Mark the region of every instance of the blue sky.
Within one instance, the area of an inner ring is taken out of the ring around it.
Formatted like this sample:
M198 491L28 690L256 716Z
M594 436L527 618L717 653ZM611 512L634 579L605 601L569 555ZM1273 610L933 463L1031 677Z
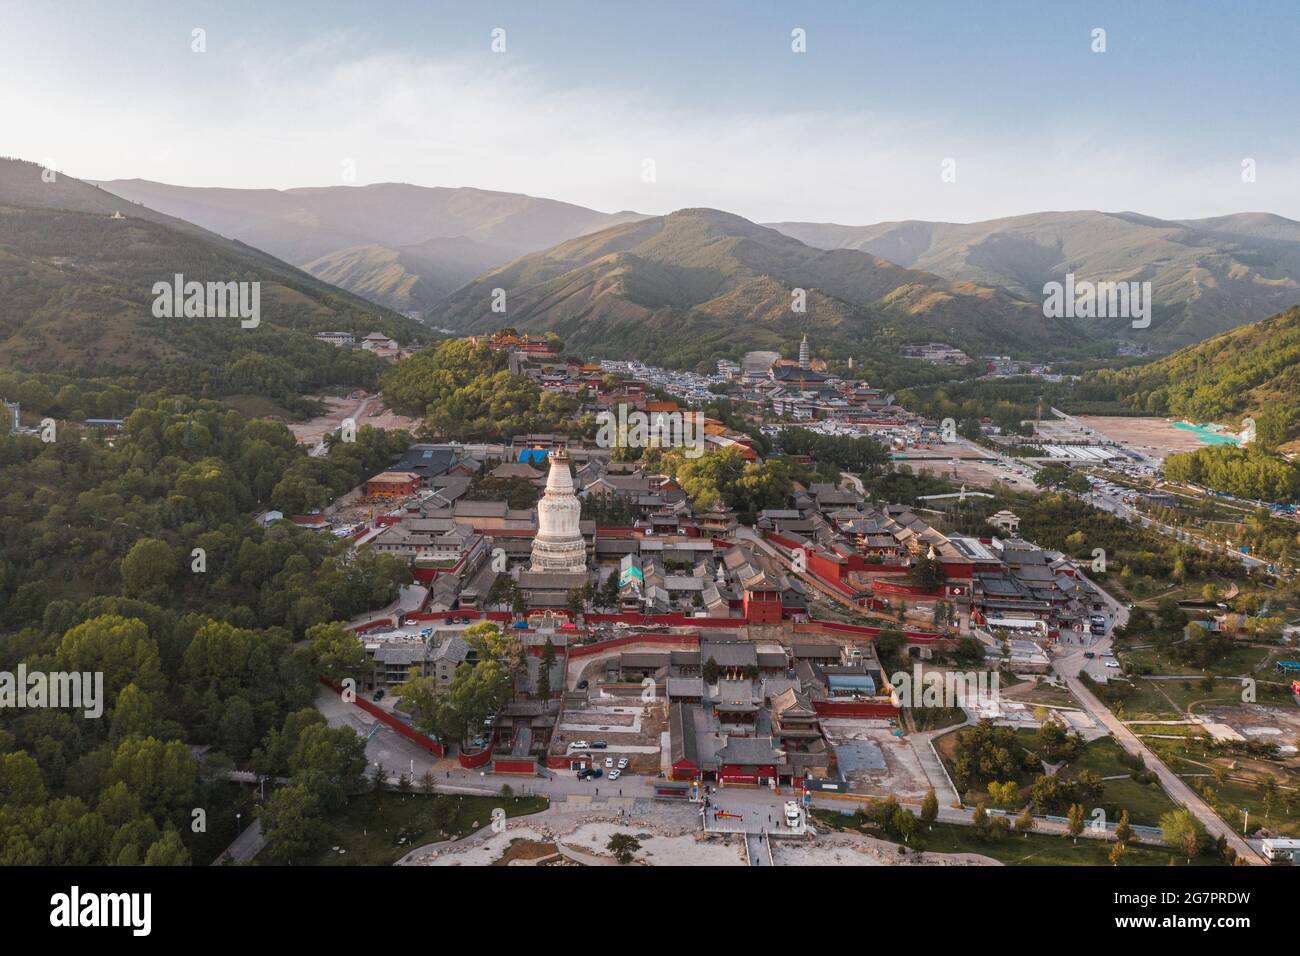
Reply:
M0 153L53 162L70 174L91 178L141 177L183 184L278 188L391 180L527 192L607 209L632 208L655 214L688 205L715 205L759 220L810 219L855 223L907 218L961 221L1061 208L1131 209L1162 217L1194 217L1261 209L1300 219L1300 70L1295 65L1300 19L1288 2L994 3L615 3L41 3L0 0L0 56L10 80L0 92ZM807 53L791 52L793 28L806 30ZM193 29L206 30L206 53L191 52ZM489 49L494 28L505 29L506 52ZM1106 52L1092 52L1092 30L1106 30ZM1256 181L1242 182L1241 163L1255 160ZM942 181L943 160L953 160L955 182Z

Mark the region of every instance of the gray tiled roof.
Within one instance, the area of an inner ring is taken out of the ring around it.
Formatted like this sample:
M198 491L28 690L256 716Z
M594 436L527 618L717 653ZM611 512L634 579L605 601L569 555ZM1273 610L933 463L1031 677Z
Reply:
M733 735L728 737L726 744L716 752L716 759L722 763L738 765L755 765L778 764L782 762L785 755L784 751L775 748L771 737L742 737Z

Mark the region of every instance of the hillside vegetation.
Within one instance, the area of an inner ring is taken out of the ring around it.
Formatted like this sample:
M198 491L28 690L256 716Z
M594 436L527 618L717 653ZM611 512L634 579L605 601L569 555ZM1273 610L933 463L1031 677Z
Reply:
M482 276L448 298L431 313L431 324L467 331L486 331L507 324L525 331L555 330L574 348L677 365L705 364L752 349L789 349L805 332L823 342L853 343L867 351L940 337L976 352L1048 353L1078 349L1086 339L1062 322L1044 318L1041 309L997 289L949 281L858 252L819 250L734 215L710 209L687 209L666 216L620 225L523 257ZM505 290L506 315L492 310L495 289ZM795 290L806 291L806 312L794 311Z
M1202 220L1164 220L1129 212L1068 211L1039 213L966 224L918 221L889 222L857 227L824 223L786 222L772 227L817 248L861 250L911 268L927 270L949 279L994 286L1041 303L1044 283L1062 280L1066 273L1091 281L1151 281L1155 309L1150 330L1127 330L1124 321L1079 320L1109 336L1139 341L1159 350L1183 346L1300 303L1300 223L1269 214L1247 213Z
M1138 413L1183 417L1200 422L1215 421L1240 429L1244 416L1255 418L1257 439L1263 447L1292 448L1300 423L1300 308L1293 308L1270 318L1220 335L1155 361L1123 370L1103 370L1089 374L1082 386L1092 395L1108 394L1126 409Z
M422 326L331 286L271 256L148 209L125 203L93 186L61 175L47 183L35 164L0 159L0 367L113 379L132 390L173 388L213 397L247 392L291 403L300 393L329 386L374 386L384 365L371 354L324 345L312 337L317 330L342 329L361 335L376 329L408 343L422 335ZM153 284L172 281L176 273L199 282L247 281L261 283L260 326L244 330L237 318L155 318Z

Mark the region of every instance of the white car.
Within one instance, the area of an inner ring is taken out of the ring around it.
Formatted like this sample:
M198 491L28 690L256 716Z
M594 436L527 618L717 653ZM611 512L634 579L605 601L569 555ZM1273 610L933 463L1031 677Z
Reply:
M606 769L614 768L614 758L607 756L604 761L604 765Z
M584 740L576 740L570 744L570 749L589 749L590 745L588 741Z
M627 758L620 758L617 762L617 769L621 771L627 769L627 767L629 762Z
M617 780L621 775L622 771L618 769L613 769L608 773L608 778L611 782Z
M1107 668L1114 668L1118 669L1120 665L1118 661L1112 660L1106 660L1104 663Z
M796 801L786 801L784 805L784 810L787 827L792 828L798 827L801 820L801 816L800 809Z

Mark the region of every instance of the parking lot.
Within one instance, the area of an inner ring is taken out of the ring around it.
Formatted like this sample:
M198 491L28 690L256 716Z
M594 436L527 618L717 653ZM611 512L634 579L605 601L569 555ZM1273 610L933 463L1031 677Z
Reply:
M586 707L565 709L552 750L570 755L590 753L602 767L607 756L616 762L623 756L629 760L628 772L657 774L661 768L662 737L667 726L667 703L662 699L644 702L636 696L597 696L595 691ZM582 742L606 746L574 747Z

